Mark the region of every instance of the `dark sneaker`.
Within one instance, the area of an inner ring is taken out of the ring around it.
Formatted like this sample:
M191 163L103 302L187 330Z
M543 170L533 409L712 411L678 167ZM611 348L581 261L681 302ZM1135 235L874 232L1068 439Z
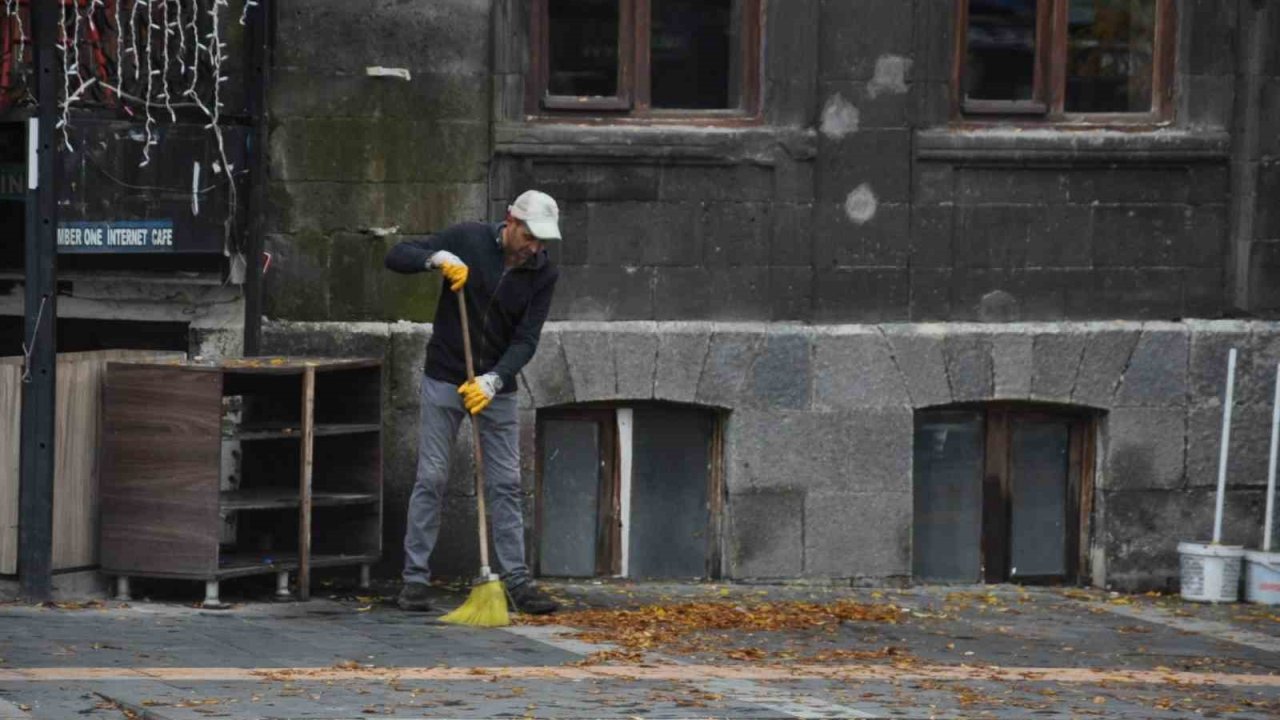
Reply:
M534 583L530 581L508 590L509 604L515 610L522 613L534 615L548 614L556 611L559 607L558 603L543 591Z
M397 601L398 606L403 610L420 612L432 610L428 597L428 586L421 583L406 583L402 588Z

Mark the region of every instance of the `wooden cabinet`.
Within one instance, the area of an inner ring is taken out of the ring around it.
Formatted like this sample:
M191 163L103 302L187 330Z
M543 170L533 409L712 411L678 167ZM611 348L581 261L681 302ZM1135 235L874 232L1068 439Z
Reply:
M205 580L207 606L219 606L219 581L240 576L276 573L280 595L288 595L289 573L297 573L299 598L308 598L311 568L359 565L362 585L368 584L368 569L381 553L381 368L377 360L254 358L207 364L109 364L103 399L100 551L102 572L117 576L119 593L127 598L129 576Z

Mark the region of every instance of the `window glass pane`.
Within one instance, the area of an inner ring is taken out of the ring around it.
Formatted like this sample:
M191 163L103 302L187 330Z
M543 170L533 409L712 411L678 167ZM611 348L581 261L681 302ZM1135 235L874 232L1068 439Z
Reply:
M596 569L597 521L599 502L601 453L598 423L573 420L549 420L541 427L544 434L542 493L542 522L540 528L540 568L542 575L557 577L593 577Z
M984 440L982 416L978 413L938 411L917 415L915 426L913 476L913 574L918 580L978 582L981 568L982 514L982 487L984 468Z
M549 0L550 74L547 91L550 95L611 97L617 95L619 22L619 0Z
M1066 524L1069 459L1070 427L1066 422L1039 422L1025 421L1015 426L1012 435L1010 566L1010 578L1060 576L1066 575Z
M740 0L651 0L651 103L657 108L722 109L738 106L738 81L740 49Z
M966 98L988 100L1033 100L1036 47L1037 0L970 0L967 35Z
M1153 57L1156 0L1072 0L1070 5L1065 109L1069 112L1150 112L1152 103Z

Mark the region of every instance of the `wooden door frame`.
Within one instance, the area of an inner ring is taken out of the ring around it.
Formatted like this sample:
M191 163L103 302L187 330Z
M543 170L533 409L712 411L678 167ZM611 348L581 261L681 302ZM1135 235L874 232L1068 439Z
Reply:
M600 492L597 518L596 577L616 577L620 575L622 562L620 441L616 411L625 407L643 407L648 403L617 404L591 404L567 408L545 408L537 411L535 425L534 500L535 504L533 541L530 545L530 565L535 575L541 575L541 539L544 526L543 498L545 437L544 426L546 422L563 420L596 423L600 430L598 447L603 461L598 479ZM725 493L724 470L724 444L727 415L713 408L685 406L689 410L711 414L712 430L708 445L707 490L708 513L705 570L707 580L721 579L723 572L723 544Z
M983 583L1002 583L1010 581L1012 489L1012 429L1018 420L1048 420L1069 423L1069 449L1068 456L1065 572L1064 576L1026 577L1017 579L1028 584L1056 583L1075 584L1090 574L1088 546L1091 526L1097 418L1089 409L1017 403L993 403L981 406L985 447L983 481L983 519L980 566Z

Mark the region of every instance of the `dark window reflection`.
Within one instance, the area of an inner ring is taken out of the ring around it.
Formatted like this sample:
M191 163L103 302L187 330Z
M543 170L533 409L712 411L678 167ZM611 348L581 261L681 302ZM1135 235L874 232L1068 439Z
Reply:
M612 97L618 94L617 78L618 74L619 0L550 0L549 5L550 44L550 72L548 92L552 95Z
M1156 0L1072 0L1070 7L1065 109L1069 112L1144 112L1151 110L1152 98L1154 29Z
M1037 0L970 0L967 38L966 97L973 99L994 100L1029 100L1033 99L1036 43Z
M651 103L656 108L720 109L738 107L738 29L740 25L736 18L739 3L734 0L652 0L651 73Z

